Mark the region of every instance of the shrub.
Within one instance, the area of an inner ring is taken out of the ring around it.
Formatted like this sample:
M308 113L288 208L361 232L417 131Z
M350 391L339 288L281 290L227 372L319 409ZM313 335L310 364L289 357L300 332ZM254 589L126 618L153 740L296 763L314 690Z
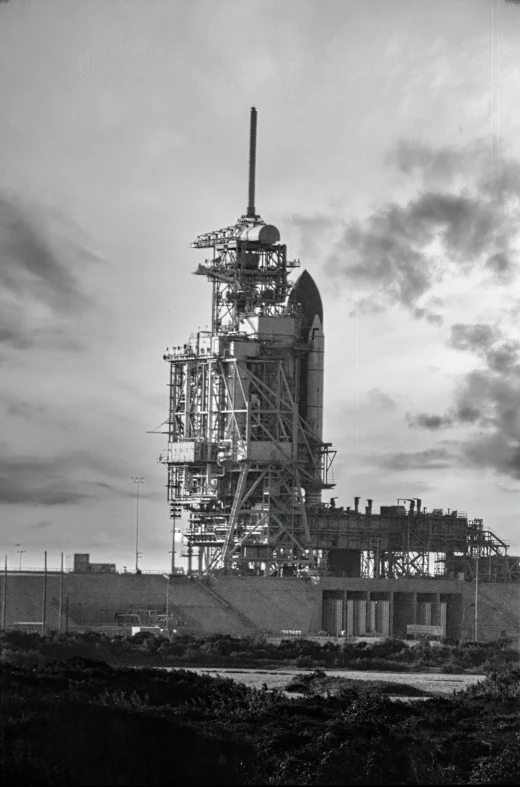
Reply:
M511 740L507 741L504 747L490 755L479 760L468 781L469 784L505 784L516 785L520 784L520 759L519 755L520 745L520 733L516 733Z
M0 664L8 664L29 669L43 663L44 661L44 656L37 650L31 650L27 649L23 650L15 649L3 648L0 657Z
M314 665L314 660L309 656L299 656L295 663L297 667L302 668L312 668Z

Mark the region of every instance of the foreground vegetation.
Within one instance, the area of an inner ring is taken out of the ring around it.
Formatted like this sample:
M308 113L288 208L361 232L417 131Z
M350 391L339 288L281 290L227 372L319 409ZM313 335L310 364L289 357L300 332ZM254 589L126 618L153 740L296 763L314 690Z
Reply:
M173 672L146 669L113 668L104 662L74 657L62 662L37 660L20 667L4 650L0 684L0 732L1 778L4 784L59 785L267 784L278 785L301 784L397 784L407 785L520 783L520 714L520 669L513 667L490 673L481 683L450 698L435 698L408 705L392 701L374 691L359 691L351 685L329 697L313 694L310 680L305 697L292 698L277 692L250 689L229 679L215 678L180 669Z
M296 675L290 679L285 688L289 693L297 693L310 696L317 695L346 697L350 695L360 695L365 694L395 697L421 697L441 696L437 693L428 692L411 685L389 681L377 680L358 680L341 677L328 673L323 670L317 670Z
M100 659L114 666L162 666L176 667L191 666L255 668L261 669L282 667L323 668L409 672L479 673L520 663L520 653L507 640L491 643L422 643L412 648L399 640L384 640L373 643L364 642L336 644L330 641L323 642L297 638L284 640L276 644L257 638L237 638L218 634L201 640L185 634L170 639L141 632L133 637L109 636L95 632L85 633L54 633L43 637L38 634L11 631L0 634L0 658L11 663L42 663L49 659L61 659L77 656Z

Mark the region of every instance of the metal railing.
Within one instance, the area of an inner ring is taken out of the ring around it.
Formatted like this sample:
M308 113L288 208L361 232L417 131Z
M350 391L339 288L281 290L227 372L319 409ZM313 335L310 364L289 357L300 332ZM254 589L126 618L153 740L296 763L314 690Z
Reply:
M63 574L92 575L136 575L135 570L129 571L125 571L121 569L114 571L79 571L69 567L63 567ZM39 567L14 567L10 568L8 565L7 572L9 575L24 574L28 573L37 574L45 574L45 567ZM171 575L171 568L167 568L162 570L139 570L138 574L153 575L163 575L167 574L171 576L185 576L185 571L181 568L177 569L175 573ZM47 567L46 574L61 574L61 568L55 568ZM0 576L5 572L0 569Z

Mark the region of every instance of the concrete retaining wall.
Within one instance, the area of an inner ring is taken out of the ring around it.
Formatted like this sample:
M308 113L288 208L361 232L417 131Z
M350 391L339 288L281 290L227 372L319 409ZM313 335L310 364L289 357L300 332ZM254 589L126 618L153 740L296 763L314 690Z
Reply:
M403 636L414 602L412 597L407 607L405 594L433 594L447 600L450 636L472 639L474 635L474 584L447 580L436 581L412 579L384 580L324 577L318 583L300 578L224 577L206 579L207 584L184 577L172 577L169 583L169 601L170 623L196 634L226 633L237 636L288 630L314 634L323 629L323 594L373 594L394 600L396 605L391 614L394 621L394 636ZM69 628L115 625L116 613L150 609L160 614L165 613L167 582L163 576L124 574L85 575L69 573L64 576L63 595L63 628L65 628L65 606L68 598ZM520 637L520 584L479 584L479 639L488 640L506 636ZM43 606L43 575L12 572L7 577L6 623L10 629L17 623L41 623ZM58 627L60 576L49 573L47 580L47 625L50 630ZM4 576L0 575L0 599L2 598Z

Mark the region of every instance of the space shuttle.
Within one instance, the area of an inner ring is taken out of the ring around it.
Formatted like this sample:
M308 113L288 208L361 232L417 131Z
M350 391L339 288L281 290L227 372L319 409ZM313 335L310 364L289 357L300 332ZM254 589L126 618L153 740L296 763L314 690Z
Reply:
M289 297L289 305L298 305L301 321L300 340L307 350L302 356L300 364L300 384L299 413L305 425L312 446L319 455L323 441L324 374L324 352L325 346L323 305L317 285L308 271L304 270L295 283ZM321 491L308 490L306 495L308 504L321 503Z

